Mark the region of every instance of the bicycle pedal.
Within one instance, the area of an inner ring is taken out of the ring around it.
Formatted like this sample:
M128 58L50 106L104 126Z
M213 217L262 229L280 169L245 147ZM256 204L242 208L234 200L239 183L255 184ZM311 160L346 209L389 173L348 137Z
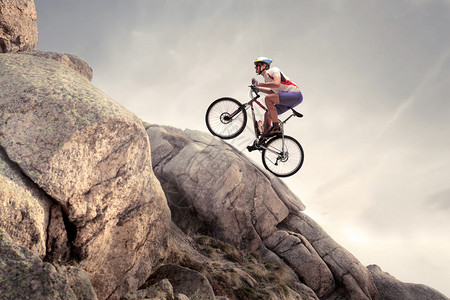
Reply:
M263 147L267 145L267 140L265 139L261 139L256 143L258 144L256 144L258 148L259 148Z
M247 150L250 152L257 150L261 150L261 147L265 146L265 144L266 140L264 139L257 139L259 140L255 140L252 145L248 146L247 145Z
M252 146L247 146L247 150L250 152L260 149L256 146L254 145L250 145Z

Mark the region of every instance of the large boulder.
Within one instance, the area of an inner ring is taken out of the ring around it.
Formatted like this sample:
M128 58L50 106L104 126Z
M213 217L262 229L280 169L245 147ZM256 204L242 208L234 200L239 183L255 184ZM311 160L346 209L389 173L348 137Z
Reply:
M203 230L210 231L217 237L236 246L240 249L255 250L262 246L261 240L277 231L276 225L288 216L290 208L295 207L300 209L304 207L298 198L292 193L286 193L287 189L277 179L267 175L261 171L251 162L230 146L211 136L197 131L188 130L184 132L174 128L158 126L146 126L152 145L152 155L154 171L162 182L171 182L174 186L183 196L186 205L195 211L196 216L203 223ZM179 211L176 205L172 205L172 211L175 216ZM184 215L183 209L180 213Z
M38 40L37 17L35 5L33 0L0 0L0 53L24 51L35 50L37 46Z
M292 245L294 246L286 253L281 252L284 257L291 252L295 253L298 251L305 253L304 248L308 248L317 253L321 260L327 267L330 271L336 284L318 279L318 264L305 267L299 262L289 264L294 268L301 268L298 272L302 277L305 277L315 285L310 287L320 296L332 294L340 294L341 291L335 287L343 287L345 295L350 299L378 299L378 291L376 287L371 274L368 269L364 266L349 252L332 239L315 221L302 212L292 213L278 226L281 232L289 236L294 236L303 242ZM291 260L295 260L295 256L291 256ZM302 261L308 261L304 259Z
M369 271L354 257L330 238L321 227L301 212L305 207L298 198L277 178L260 169L230 145L208 134L190 130L183 131L169 127L146 124L152 147L153 166L157 176L172 194L178 193L178 196L167 196L174 216L173 220L185 230L211 234L218 239L231 243L240 249L259 250L270 260L288 265L307 286L312 289L319 298L346 296L350 299L377 299L377 291Z
M78 300L96 300L98 299L94 289L87 275L84 271L77 267L71 266L66 266L56 265L56 269L58 273L62 275L66 280L72 290L77 297Z
M300 234L295 232L279 230L264 240L265 246L278 255L286 264L292 268L303 282L314 291L317 296L321 297L329 295L334 291L336 287L332 272L308 240Z
M40 258L44 258L46 254L47 229L49 222L49 210L52 202L39 187L22 173L17 165L8 158L3 148L0 146L0 228L3 228L14 240L16 244L27 248Z
M420 284L405 283L400 281L388 273L382 271L380 267L376 265L371 265L367 267L373 276L376 285L380 293L380 299L387 300L396 300L400 299L417 300L448 300L449 298L434 289L424 285Z
M99 298L115 298L141 285L166 253L170 216L170 212L162 189L152 170L149 139L140 120L96 88L81 74L55 61L35 56L15 54L0 54L0 143L11 160L15 162L26 175L59 204L67 225L72 257L88 274Z
M0 228L0 291L1 299L47 299L76 300L78 299L67 280L64 276L58 273L54 266L41 260L26 248L15 245L5 231Z
M155 273L153 273L146 285L150 284L152 285L165 279L168 279L173 287L174 293L178 293L186 295L191 299L214 300L215 298L213 290L206 277L197 271L184 267L172 264L165 264L158 268Z
M91 67L84 61L78 57L74 55L63 53L65 54L54 52L49 52L39 51L30 51L20 53L33 56L42 57L54 60L59 62L73 69L81 74L91 81L93 77L93 71Z

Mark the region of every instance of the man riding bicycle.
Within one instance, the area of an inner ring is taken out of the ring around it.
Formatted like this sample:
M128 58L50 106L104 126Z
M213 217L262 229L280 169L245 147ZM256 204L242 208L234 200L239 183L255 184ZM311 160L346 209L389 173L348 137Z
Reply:
M259 90L267 95L265 98L265 103L268 110L265 114L264 118L263 133L263 137L269 137L281 133L281 127L278 120L278 116L291 108L296 106L302 102L303 98L302 94L298 86L294 83L290 81L288 77L284 76L280 69L276 67L270 67L272 60L266 57L259 57L254 62L256 74L264 76L264 83L260 83L254 78L252 78L252 84L259 88Z

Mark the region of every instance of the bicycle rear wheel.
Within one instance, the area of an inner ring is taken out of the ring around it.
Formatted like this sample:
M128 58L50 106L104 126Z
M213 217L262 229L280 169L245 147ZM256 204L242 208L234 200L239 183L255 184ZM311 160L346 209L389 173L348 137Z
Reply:
M229 139L237 137L245 128L247 120L247 115L244 108L240 102L232 98L221 98L216 100L208 107L205 119L208 130L214 135L224 139Z
M262 161L265 168L278 177L287 177L296 173L302 166L304 159L304 153L302 147L299 142L292 137L288 136L283 137L274 137L268 141L262 152Z

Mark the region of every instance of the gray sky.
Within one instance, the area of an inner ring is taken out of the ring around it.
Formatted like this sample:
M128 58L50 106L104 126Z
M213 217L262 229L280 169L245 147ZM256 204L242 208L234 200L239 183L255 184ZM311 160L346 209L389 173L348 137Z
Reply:
M218 97L230 96L247 102L250 79L254 76L253 61L257 56L267 56L303 89L304 101L297 109L306 115L303 119L289 122L286 131L301 142L305 150L305 164L298 174L284 180L299 196L307 207L306 211L339 243L366 265L377 264L385 271L403 281L427 284L450 296L450 116L450 0L390 0L368 1L333 0L238 0L234 1L192 0L165 1L141 0L36 0L39 35L38 50L75 54L86 61L94 70L93 84L147 122L205 131L204 116L207 106ZM251 133L247 130L244 135L229 142L243 150L251 141ZM261 158L253 152L251 156L258 164Z

